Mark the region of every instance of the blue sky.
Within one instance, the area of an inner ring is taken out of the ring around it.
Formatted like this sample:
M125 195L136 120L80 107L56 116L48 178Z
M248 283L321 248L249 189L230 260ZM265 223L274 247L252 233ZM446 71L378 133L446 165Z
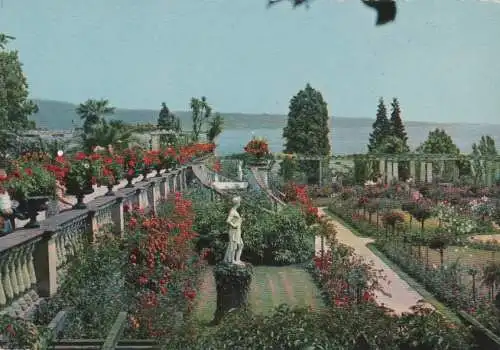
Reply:
M375 13L357 0L315 0L308 11L304 8L293 9L285 2L270 9L265 8L266 0L5 0L0 11L0 30L18 38L9 46L19 50L33 97L78 103L88 98L108 98L113 105L124 108L158 108L163 100L174 110L187 110L191 96L205 95L217 111L287 114L290 97L308 82L321 91L333 115L351 117L374 117L378 96L389 99L396 95L401 101L404 119L420 121L498 123L500 112L500 4L493 1L465 0L425 0L399 1L399 14L396 22L382 27L374 27Z

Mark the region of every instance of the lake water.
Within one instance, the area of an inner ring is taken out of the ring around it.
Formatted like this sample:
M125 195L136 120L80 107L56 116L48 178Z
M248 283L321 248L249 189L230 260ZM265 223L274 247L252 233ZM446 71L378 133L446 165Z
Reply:
M410 147L413 150L427 138L429 131L439 128L443 128L452 138L457 146L465 153L471 153L472 142L478 142L482 135L490 135L495 141L498 149L500 142L500 125L453 124L430 124L408 122L406 126L406 130L408 134ZM226 130L219 136L218 145L218 154L222 155L226 155L243 152L243 148L252 137L252 135L263 137L267 139L272 152L278 152L282 151L284 142L281 128L265 129L230 129ZM345 154L366 153L367 149L366 145L372 128L370 122L359 125L334 125L332 136L333 154Z

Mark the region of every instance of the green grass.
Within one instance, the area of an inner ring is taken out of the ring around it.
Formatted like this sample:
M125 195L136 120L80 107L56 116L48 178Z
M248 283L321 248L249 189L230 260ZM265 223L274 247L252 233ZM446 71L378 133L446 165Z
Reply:
M270 314L275 308L281 304L287 304L291 306L298 306L316 308L320 308L324 306L320 292L314 283L310 274L301 267L293 266L278 267L264 266L254 266L254 273L249 298L250 307L253 312L259 314ZM196 317L198 321L205 323L212 320L216 306L216 296L215 281L212 274L212 270L210 267L205 273L204 279L197 298Z

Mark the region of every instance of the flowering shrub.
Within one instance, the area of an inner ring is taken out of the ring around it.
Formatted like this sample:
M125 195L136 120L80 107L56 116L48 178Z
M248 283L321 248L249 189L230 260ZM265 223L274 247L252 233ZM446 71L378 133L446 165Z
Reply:
M192 210L191 202L183 198L180 193L176 193L175 198L158 217L145 218L143 213L139 208L129 213L127 243L127 248L130 253L127 280L128 287L135 296L135 302L131 309L130 324L137 334L144 337L166 336L175 329L171 328L175 322L172 316L177 312L185 313L191 311L196 295L196 277L203 264L204 250L200 255L194 252L194 240L197 236L193 229L194 214Z
M102 169L101 176L98 182L103 185L114 185L118 184L123 177L124 173L124 157L116 155L118 156L103 156L102 161Z
M480 217L483 221L486 217L490 217L494 215L495 211L495 205L488 197L484 196L479 199L475 199L471 201L470 201L469 205L472 212L476 217Z
M394 232L396 225L400 223L404 223L405 219L404 214L398 211L390 211L386 213L382 216L382 221L386 227L391 227Z
M268 144L264 139L258 138L254 138L244 147L244 151L248 154L258 159L261 159L270 154Z
M292 203L297 203L301 207L306 218L307 223L310 225L317 223L319 218L318 208L314 207L311 199L308 192L307 186L303 185L298 185L292 182L290 182L285 185L284 189L285 193L285 201Z
M3 179L3 188L9 192L12 198L21 201L33 196L47 196L52 197L55 195L56 179L54 175L44 166L38 163L31 161L27 162L18 162L14 163L12 168L7 177L8 178Z
M433 209L434 215L439 219L441 227L447 232L453 234L457 236L461 236L469 234L475 229L474 221L461 213L453 206L447 201L443 201L438 203Z
M65 185L69 194L78 194L82 192L91 192L92 186L97 184L97 180L101 175L102 164L100 155L95 153L88 155L82 152L78 152L72 157L68 158L61 156L56 157L55 163L53 169L55 175L65 174L64 175L61 180Z

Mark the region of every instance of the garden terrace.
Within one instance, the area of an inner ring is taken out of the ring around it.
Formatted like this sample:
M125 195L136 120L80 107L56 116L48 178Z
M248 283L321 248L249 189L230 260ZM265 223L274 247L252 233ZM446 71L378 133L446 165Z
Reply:
M161 176L151 177L146 181L135 182L134 188L123 188L123 182L113 196L91 196L87 203L87 209L77 209L64 212L41 221L40 228L19 230L0 238L0 312L18 316L28 316L41 299L54 296L64 277L67 264L78 251L84 242L94 241L97 236L105 232L122 235L124 231L124 212L127 208L140 207L147 211L156 212L158 203L174 192L186 190L195 174L191 170L197 162L169 172L163 172ZM101 192L97 189L97 195Z

